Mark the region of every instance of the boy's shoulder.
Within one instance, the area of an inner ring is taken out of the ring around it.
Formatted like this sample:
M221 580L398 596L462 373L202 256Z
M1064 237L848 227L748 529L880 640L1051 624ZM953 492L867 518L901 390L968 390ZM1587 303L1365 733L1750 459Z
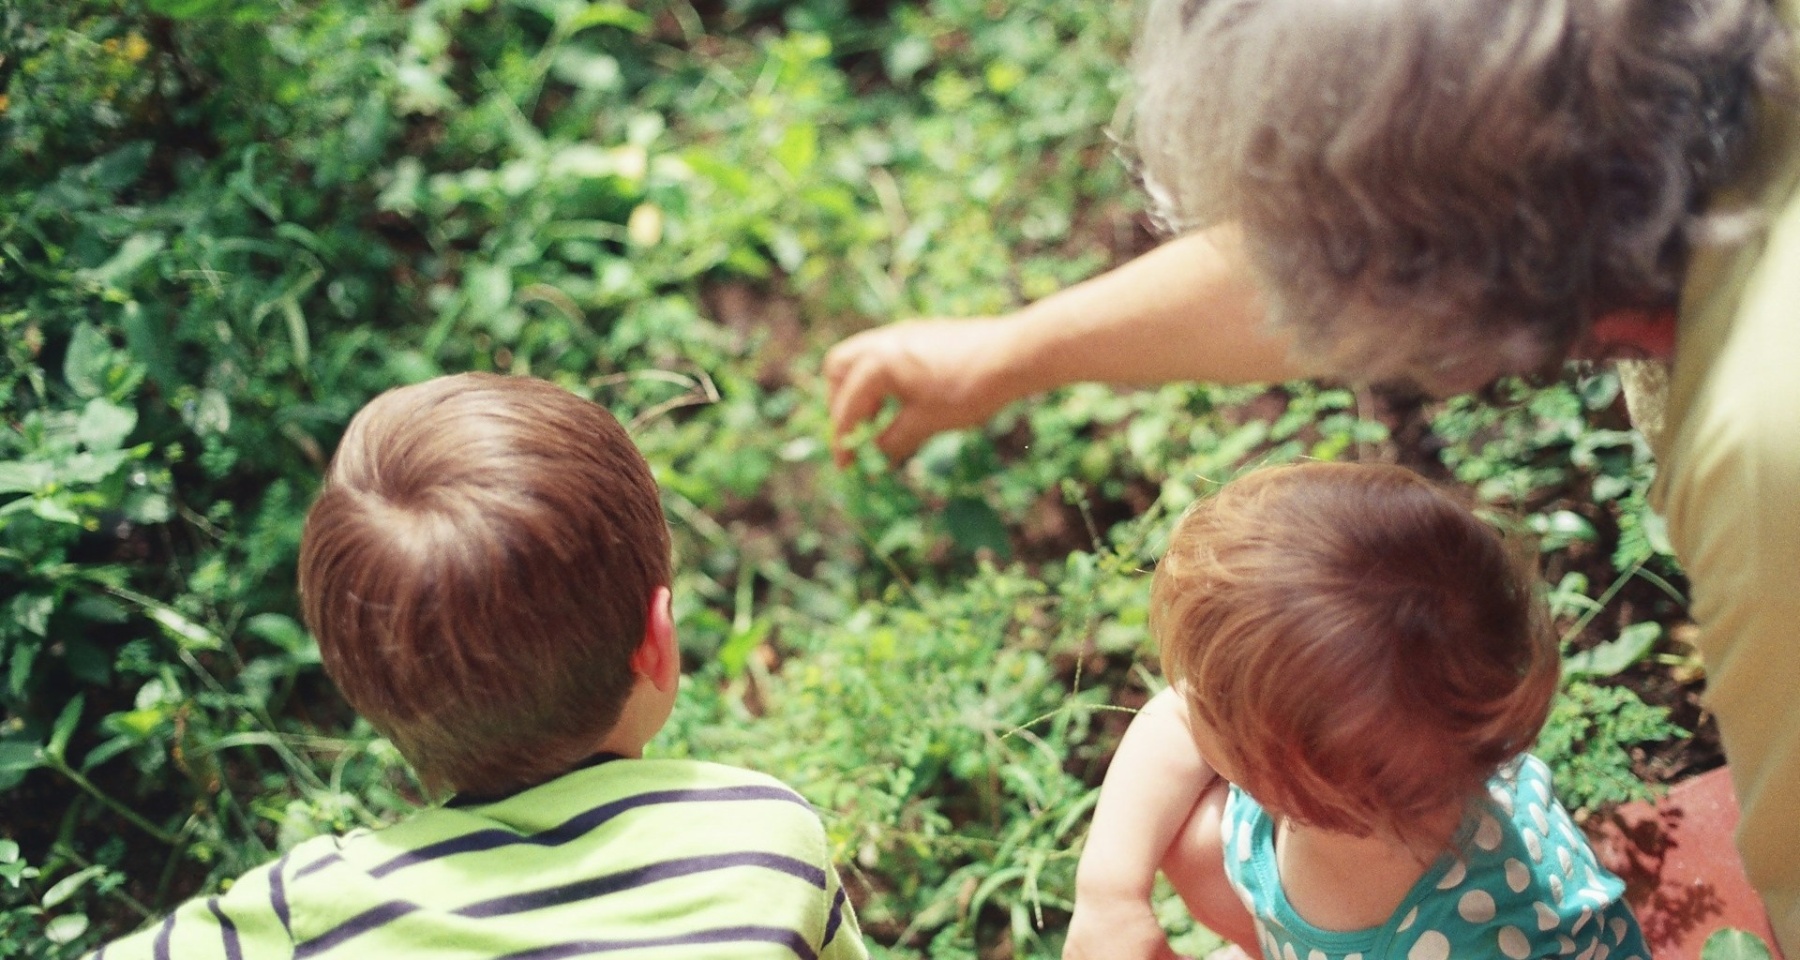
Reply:
M744 829L759 829L772 822L790 822L809 832L819 823L817 812L796 790L771 775L739 767L689 759L619 759L582 767L543 784L491 802L449 804L419 810L393 824L370 830L357 830L335 839L338 853L360 861L405 855L407 851L468 846L473 836L500 846L520 842L534 849L559 838L626 832L639 823L687 818L726 817Z
M415 933L515 925L513 918L540 910L557 910L558 921L531 932L550 945L615 940L623 931L656 943L756 932L751 941L776 936L774 951L744 956L788 956L781 944L806 944L799 956L816 955L842 926L847 950L859 941L830 859L830 845L818 814L798 793L768 774L697 760L616 760L594 763L504 799L424 808L388 826L312 838L240 879L223 896L194 901L120 950L109 948L105 958L251 956L251 950L218 952L223 943L289 945L316 956L441 956L419 945ZM158 942L174 942L183 948L158 954Z
M581 768L500 802L482 807L487 815L504 816L513 808L538 805L551 810L572 811L612 803L634 806L668 803L738 802L752 800L774 800L812 808L795 789L771 775L741 767L686 758L658 759L635 759L621 758Z

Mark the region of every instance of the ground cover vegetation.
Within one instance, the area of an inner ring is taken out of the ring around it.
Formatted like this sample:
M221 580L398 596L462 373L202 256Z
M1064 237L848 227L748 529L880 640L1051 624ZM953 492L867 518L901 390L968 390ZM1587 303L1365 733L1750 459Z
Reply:
M867 451L846 471L830 466L818 358L837 336L897 316L999 312L1115 264L1149 245L1135 188L1106 133L1123 90L1130 5L1074 0L643 0L10 0L0 10L0 954L65 959L318 833L381 823L419 798L402 762L335 698L298 616L291 583L303 511L347 417L380 389L447 371L483 369L542 375L608 405L626 419L656 468L679 549L678 614L690 674L675 721L654 749L751 765L789 780L821 808L876 952L893 957L1055 957L1094 787L1130 713L1159 683L1144 626L1148 571L1174 513L1247 465L1302 457L1393 460L1476 488L1496 519L1541 541L1547 589L1569 652L1567 686L1542 744L1571 806L1592 812L1719 761L1694 695L1704 680L1684 644L1684 584L1644 498L1654 468L1604 369L1497 389L1498 406L1329 387L1109 389L1084 385L1006 412L987 430L940 437L898 472ZM1169 920L1191 950L1207 945L1168 901Z

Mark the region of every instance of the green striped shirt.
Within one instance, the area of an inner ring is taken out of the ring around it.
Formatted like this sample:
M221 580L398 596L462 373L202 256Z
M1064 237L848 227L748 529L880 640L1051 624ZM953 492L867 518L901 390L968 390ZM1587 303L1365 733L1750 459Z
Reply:
M613 759L500 800L426 809L393 826L310 840L237 880L225 893L188 902L159 923L91 954L90 960L223 960L397 958L408 960L540 960L576 957L864 958L867 951L830 859L822 824L805 800L777 780L747 770L695 761Z

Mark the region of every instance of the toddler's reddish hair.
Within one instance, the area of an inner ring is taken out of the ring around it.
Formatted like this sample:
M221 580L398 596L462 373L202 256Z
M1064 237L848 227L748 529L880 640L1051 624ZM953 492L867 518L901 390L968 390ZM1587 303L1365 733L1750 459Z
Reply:
M1416 474L1395 466L1311 463L1258 470L1226 485L1182 516L1153 580L1150 626L1161 645L1164 673L1182 691L1192 715L1214 731L1237 784L1273 814L1328 830L1364 835L1386 828L1403 834L1422 817L1476 793L1500 765L1533 745L1558 682L1560 659L1535 590L1535 566L1461 502Z

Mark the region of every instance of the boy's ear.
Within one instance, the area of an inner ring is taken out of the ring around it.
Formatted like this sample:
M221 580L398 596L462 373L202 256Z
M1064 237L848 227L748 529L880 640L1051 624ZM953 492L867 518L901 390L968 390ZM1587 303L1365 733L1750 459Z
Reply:
M666 693L674 691L679 683L680 667L680 653L673 624L671 592L667 586L661 586L653 592L646 615L644 635L631 660L631 667L634 672L648 680L659 690Z

